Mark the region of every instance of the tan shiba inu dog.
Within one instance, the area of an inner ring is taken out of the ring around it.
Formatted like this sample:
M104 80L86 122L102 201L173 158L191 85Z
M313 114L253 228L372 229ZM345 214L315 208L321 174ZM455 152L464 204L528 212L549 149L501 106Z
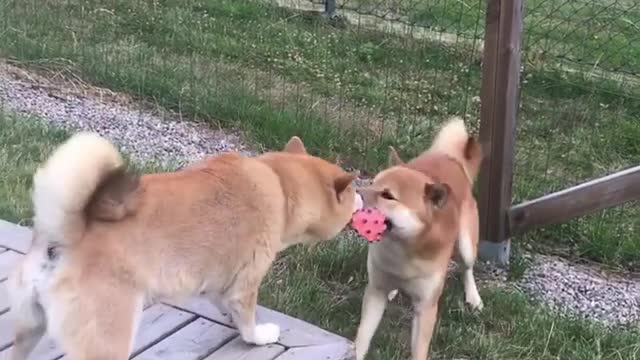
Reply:
M463 277L466 301L473 309L482 309L482 302L474 281L473 268L477 252L478 234L478 214L476 202L472 194L472 184L479 170L483 156L482 147L467 133L462 119L451 119L440 131L430 149L408 163L403 163L392 148L390 157L391 167L378 174L371 185L361 191L365 208L375 208L384 214L387 226L381 240L370 245L368 255L368 272L369 280L363 299L361 320L355 342L357 359L364 359L375 331L382 317L388 298L394 296L398 289L408 295L412 300L415 311L412 328L412 360L426 360L436 319L438 303L444 284L449 263L456 249L464 267Z
M127 173L120 155L112 144L94 134L83 133L74 136L59 148L35 174L33 197L35 212L33 246L10 280L11 311L15 317L17 330L11 360L24 360L46 331L59 342L70 360L91 359L128 359L144 301L149 298L177 299L204 293L215 303L230 312L245 342L261 345L277 342L280 328L275 324L256 324L255 313L259 285L279 251L295 243L312 243L333 238L345 227L354 211L363 205L351 182L357 176L307 153L299 138L293 137L282 152L268 153L251 159L232 152L212 157L177 172L152 174L138 178Z

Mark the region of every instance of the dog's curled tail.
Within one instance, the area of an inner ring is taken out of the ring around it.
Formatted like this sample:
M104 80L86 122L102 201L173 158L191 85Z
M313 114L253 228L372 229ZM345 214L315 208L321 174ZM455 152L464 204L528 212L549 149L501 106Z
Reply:
M55 242L63 244L69 244L82 235L86 224L86 209L98 188L114 174L123 168L123 159L115 146L105 139L94 133L83 132L74 135L63 144L59 146L43 165L38 169L34 176L32 197L35 212L34 227L38 234L46 237L49 242Z
M430 150L442 152L452 157L460 162L463 166L470 180L474 181L480 170L484 154L483 148L479 142L472 136L468 133L463 120L458 117L451 117L441 128L434 141Z

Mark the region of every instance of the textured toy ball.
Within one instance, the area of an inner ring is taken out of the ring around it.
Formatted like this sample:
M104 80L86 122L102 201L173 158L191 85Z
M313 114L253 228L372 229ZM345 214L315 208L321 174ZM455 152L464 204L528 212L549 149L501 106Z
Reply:
M369 242L376 242L381 240L383 234L387 227L385 221L386 217L381 211L375 208L365 208L355 212L352 217L351 226L357 231L359 235L365 238Z

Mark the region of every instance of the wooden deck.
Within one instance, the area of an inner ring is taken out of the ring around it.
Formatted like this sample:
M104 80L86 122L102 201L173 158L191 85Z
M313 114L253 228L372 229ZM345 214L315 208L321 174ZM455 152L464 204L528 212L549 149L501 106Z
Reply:
M159 359L170 360L321 360L348 360L354 358L351 343L346 339L299 320L263 307L258 309L258 322L273 322L279 325L281 329L280 343L262 347L250 346L243 343L229 316L220 312L206 300L197 298L182 304L156 303L146 308L141 321L131 358L143 360ZM10 271L27 251L31 242L31 232L29 228L22 227L0 220L0 360L8 360L13 336L13 330L9 315L9 308L6 285L6 280ZM44 338L29 359L34 360L56 360L65 358L63 353L50 339Z

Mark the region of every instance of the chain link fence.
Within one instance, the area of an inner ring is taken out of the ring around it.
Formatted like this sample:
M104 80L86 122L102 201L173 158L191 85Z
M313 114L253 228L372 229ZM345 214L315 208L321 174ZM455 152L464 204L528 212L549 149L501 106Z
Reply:
M523 70L521 94L521 108L516 143L515 202L559 190L633 166L640 164L640 68L640 3L632 1L548 0L528 0L523 37ZM636 232L640 227L640 211L636 201L592 215L526 235L536 244L561 244L563 253L605 261L613 265L639 267L640 239Z
M322 56L322 65L331 76L319 75L312 80L315 84L324 83L326 95L337 100L339 104L329 108L330 112L339 112L343 122L371 130L364 138L362 146L355 153L354 160L360 167L374 171L385 163L387 146L392 144L407 156L416 155L427 147L434 129L448 116L457 115L466 118L472 127L478 128L484 11L472 13L470 9L455 5L453 1L443 2L436 7L428 2L408 1L327 1L277 0L269 1L276 6L304 14L323 14L330 20L319 24L322 29L332 28L330 36L312 29L311 34L318 34L317 44L330 40L335 41ZM450 21L439 26L431 26L421 19L429 17L432 11L448 12ZM306 62L314 62L319 58L301 58L298 66L304 67ZM295 48L296 52L309 53L308 48ZM461 17L468 23L460 22ZM350 139L358 139L347 134Z

